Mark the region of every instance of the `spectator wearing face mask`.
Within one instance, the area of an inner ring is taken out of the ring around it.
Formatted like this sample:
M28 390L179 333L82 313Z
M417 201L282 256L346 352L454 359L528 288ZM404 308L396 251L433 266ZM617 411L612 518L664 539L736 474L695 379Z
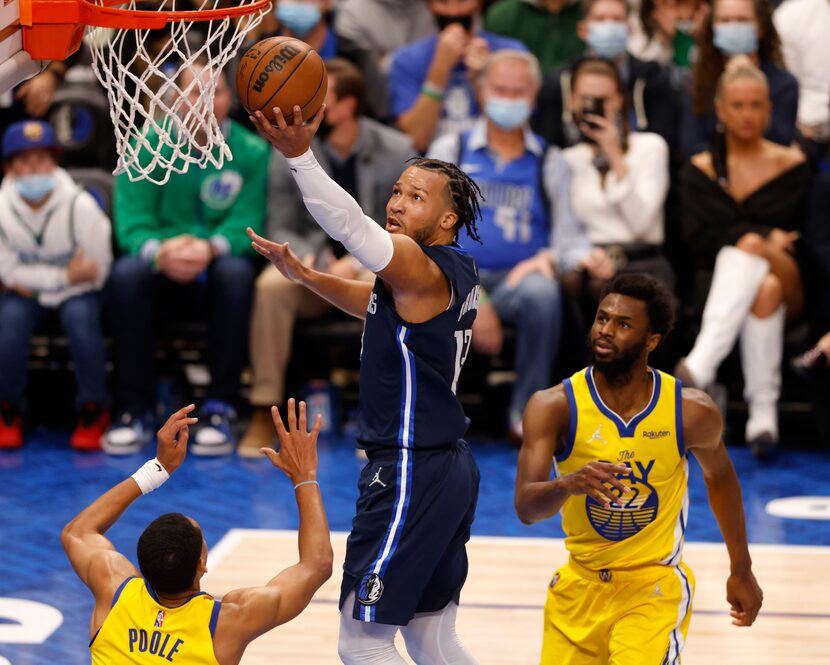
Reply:
M366 83L367 109L375 118L386 119L389 114L388 81L392 53L397 49L436 33L436 24L425 2L408 0L343 0L338 5L334 21L334 28L337 34L341 54L357 65Z
M524 43L539 60L543 75L555 69L564 65L584 52L585 44L577 33L577 26L582 17L582 5L580 0L498 0L485 13L485 28L493 33L516 39Z
M390 95L391 113L400 129L409 135L416 149L424 152L433 139L447 133L463 131L471 127L479 113L475 89L475 82L490 52L501 49L528 50L521 42L482 31L478 27L483 0L427 0L427 4L435 19L439 33L399 49L394 53L390 76Z
M502 350L502 322L516 328L516 377L509 409L509 436L515 440L521 441L522 413L532 393L550 385L552 369L558 353L561 327L561 296L552 261L552 230L555 225L571 223L565 186L565 198L552 198L547 192L552 185L570 181L567 168L555 149L547 151L541 138L531 132L527 123L541 80L538 62L531 54L519 51L501 50L489 57L482 75L481 97L484 113L469 131L439 138L430 148L429 157L456 163L475 180L484 195L478 229L482 243L468 242L464 246L474 257L480 272L482 295L473 329L472 343L477 352L495 355Z
M626 51L629 33L627 0L584 0L584 20L578 24L578 33L587 43L586 55L611 59L617 67L630 101L629 122L632 130L657 133L671 146L675 144L677 129L677 101L668 73L658 63L639 60ZM581 139L574 110L570 105L572 83L571 78L572 61L567 68L555 70L545 78L532 124L535 130L551 143L563 147L574 145Z
M570 297L580 303L585 320L590 321L596 310L599 296L608 281L618 274L628 272L649 273L671 292L674 284L673 269L661 251L664 238L664 207L669 185L669 151L665 140L657 134L646 132L630 132L627 120L625 90L617 67L607 59L588 57L577 63L572 70L573 86L570 103L574 107L581 141L561 152L573 176L568 195L579 232L564 239L557 251L563 273L561 280Z
M331 0L278 0L274 9L280 28L278 34L297 38L309 44L324 60L337 56L338 50L336 33L329 27L326 18L331 9Z
M667 67L672 71L673 81L678 89L684 89L696 52L695 36L702 30L703 21L710 8L707 0L641 0L637 20L633 22L631 34L628 43L629 51L641 60L654 60Z
M753 64L761 69L767 79L772 107L769 124L764 135L768 140L787 146L795 140L799 90L796 78L784 68L780 39L773 23L771 5L767 0L714 0L712 10L705 20L699 42L699 58L693 69L690 97L683 105L680 135L680 148L685 159L708 149L718 126L714 100L718 81L728 62L736 56L747 56Z
M25 120L10 125L5 132L2 145L5 178L0 189L0 279L6 290L0 297L0 448L17 448L23 444L21 413L26 394L27 361L31 334L49 312L56 312L69 341L76 379L78 420L70 441L72 448L80 450L99 450L101 438L109 422L106 400L106 360L101 324L101 291L111 264L110 221L90 195L82 190L57 163L58 142L51 127L43 121Z

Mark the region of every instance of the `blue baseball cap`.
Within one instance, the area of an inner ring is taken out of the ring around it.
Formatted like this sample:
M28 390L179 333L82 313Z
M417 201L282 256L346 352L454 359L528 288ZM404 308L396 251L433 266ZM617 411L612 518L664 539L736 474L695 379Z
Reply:
M42 148L60 152L61 147L50 124L40 120L28 120L15 122L7 128L2 138L2 152L3 160L8 160L13 156L23 151Z

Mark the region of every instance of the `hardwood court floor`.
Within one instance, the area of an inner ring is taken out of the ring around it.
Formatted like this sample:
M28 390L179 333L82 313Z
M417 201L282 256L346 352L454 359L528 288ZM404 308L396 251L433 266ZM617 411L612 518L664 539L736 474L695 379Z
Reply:
M830 548L806 546L758 545L751 548L756 574L765 592L764 609L751 629L733 627L724 598L728 561L724 545L709 543L687 543L684 558L698 578L692 622L683 657L683 665L789 665L830 662L824 637L830 632L830 582L826 574ZM553 570L567 559L560 539L474 537L469 545L470 573L463 593L458 622L459 636L482 665L521 665L539 662L542 614L547 585ZM339 617L337 611L341 567L345 549L345 533L335 533L332 538L335 552L335 575L318 593L309 608L298 619L263 637L249 647L242 665L269 665L282 662L309 665L338 663L336 644ZM297 559L296 533L292 531L233 529L211 551L203 588L218 595L240 586L261 584Z

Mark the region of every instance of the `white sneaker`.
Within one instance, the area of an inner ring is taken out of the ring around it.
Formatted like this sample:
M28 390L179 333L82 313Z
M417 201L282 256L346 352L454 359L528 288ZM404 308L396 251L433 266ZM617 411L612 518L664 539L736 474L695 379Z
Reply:
M200 422L188 449L195 455L202 456L217 456L230 454L234 451L235 441L233 435L233 427L236 421L236 411L230 404L216 400L209 400L204 404L199 417Z
M150 429L149 417L145 415L141 417L125 412L114 422L104 436L102 443L102 448L107 454L120 456L138 453L150 439Z

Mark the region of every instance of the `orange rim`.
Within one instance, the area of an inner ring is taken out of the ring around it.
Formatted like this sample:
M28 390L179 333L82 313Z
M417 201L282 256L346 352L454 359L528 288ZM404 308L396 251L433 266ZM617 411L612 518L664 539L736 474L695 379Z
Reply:
M255 13L264 9L271 4L271 0L256 0L247 5L206 10L189 10L179 11L161 10L157 11L149 10L132 10L119 8L111 5L123 4L123 0L103 0L104 5L94 3L90 0L78 0L83 12L83 22L88 25L132 29L153 29L167 23L181 21L203 21L220 20L227 17L242 16Z

